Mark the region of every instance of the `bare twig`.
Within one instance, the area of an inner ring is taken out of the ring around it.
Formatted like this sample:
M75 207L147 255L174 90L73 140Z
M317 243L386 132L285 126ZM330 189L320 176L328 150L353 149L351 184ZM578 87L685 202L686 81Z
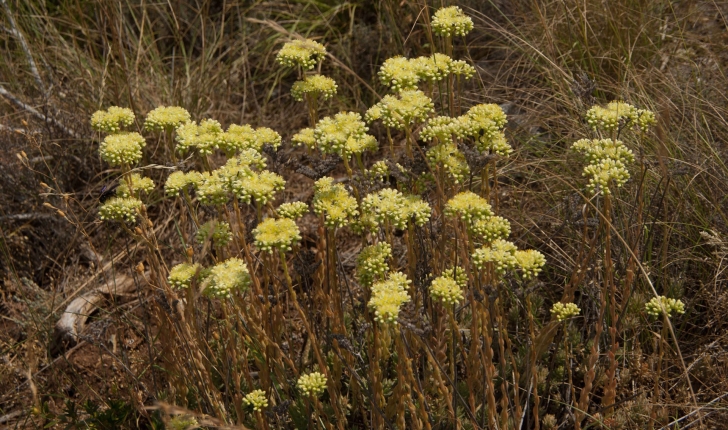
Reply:
M67 135L74 138L79 139L80 137L77 133L66 126L58 120L42 113L33 107L25 103L13 94L8 91L7 89L0 85L0 94L7 99L13 104L29 113L39 119L54 126L62 131Z
M32 74L40 91L45 97L46 93L46 89L39 72L32 54L25 38L18 28L13 16L13 14L6 0L0 0L0 1L8 19L10 26L9 32L18 40L25 55Z

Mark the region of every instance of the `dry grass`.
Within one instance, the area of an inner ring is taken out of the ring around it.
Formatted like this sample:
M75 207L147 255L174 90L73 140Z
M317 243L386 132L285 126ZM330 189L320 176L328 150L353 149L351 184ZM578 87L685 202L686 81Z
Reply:
M306 124L306 111L288 95L295 77L276 66L273 56L282 43L297 35L314 38L327 45L330 55L322 71L337 80L340 94L324 109L363 111L387 91L375 80L379 64L394 54L413 56L431 53L421 3L384 1L379 3L206 1L202 2L11 2L0 11L0 86L9 94L0 105L0 252L0 333L0 426L35 428L74 414L98 426L159 427L162 417L181 412L168 405L157 405L159 412L147 410L176 379L174 361L188 359L192 354L164 350L165 327L155 320L153 293L108 294L108 303L95 312L80 337L67 345L54 338L54 325L69 302L120 273L127 273L146 257L121 229L97 221L98 190L115 176L96 156L98 140L88 126L88 116L98 108L115 105L132 107L139 117L160 104L185 106L194 117L276 128L286 140ZM728 390L725 259L728 254L725 191L728 124L726 34L728 6L722 2L557 0L461 2L477 27L458 48L479 70L464 94L465 104L500 103L509 115L508 137L517 151L499 167L499 214L511 220L516 244L546 253L549 268L539 277L536 322L547 341L543 346L541 408L569 428L569 389L582 389L590 343L599 320L600 251L587 252L579 222L584 204L580 162L566 149L589 131L582 117L591 104L621 99L656 112L659 127L634 149L647 168L616 196L614 230L623 234L625 243L613 238L615 271L623 277L629 268L637 271L636 282L622 321L616 406L613 414L602 405L606 353L599 359L593 398L587 411L591 427L642 428L651 413L656 428L680 420L678 427L721 428L726 416L723 397ZM685 301L687 313L675 321L659 376L663 398L653 400L659 327L645 318L642 305L654 295L652 290ZM563 332L549 338L547 309L572 282L584 316L567 336L573 336L573 366L564 365ZM178 219L176 207L160 200L151 205L162 256L172 261L184 255L179 239L191 227ZM350 273L359 244L354 237L337 236L343 272ZM310 198L311 188L301 175L292 174L285 201ZM200 312L215 332L222 309L200 301ZM432 410L435 428L451 428L445 401ZM187 398L188 415L217 414L206 402ZM304 226L304 240L316 244L315 217ZM351 421L362 428L372 419L355 410ZM305 406L293 404L293 422L305 419ZM650 281L629 263L633 249ZM462 407L458 413L468 429L476 425ZM162 166L150 174L159 183L168 173ZM572 367L574 384L563 384L568 367ZM512 334L527 336L528 327L517 326ZM299 333L295 333L292 349L304 345ZM37 75L27 57L35 59ZM210 384L220 387L224 376ZM603 352L610 346L605 334Z

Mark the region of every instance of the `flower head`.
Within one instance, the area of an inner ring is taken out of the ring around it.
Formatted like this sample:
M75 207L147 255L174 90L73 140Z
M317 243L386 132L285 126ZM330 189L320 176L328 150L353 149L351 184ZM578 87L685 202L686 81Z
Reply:
M489 243L497 239L505 239L510 235L511 231L510 223L505 218L498 216L491 216L486 218L477 220L469 225L470 232L478 239L482 240L482 242Z
M255 132L255 149L259 151L266 145L270 145L277 150L280 146L282 142L282 138L279 133L269 128L265 127L258 127Z
M398 129L403 129L416 122L424 121L429 113L434 110L434 105L431 99L425 95L422 91L416 90L402 90L397 96L387 95L379 103L381 111L381 119L385 126Z
M323 45L310 39L304 40L296 40L286 43L278 53L276 59L278 63L286 67L294 67L299 66L306 70L313 69L318 62L326 55L326 50Z
M450 66L450 73L457 76L462 76L466 79L470 79L476 72L475 68L463 60L453 60Z
M202 172L196 182L193 183L196 189L196 194L199 201L205 205L223 205L227 203L229 199L230 192L227 178L218 170L211 172Z
M297 385L298 389L305 395L313 397L319 397L323 393L326 388L327 378L322 374L318 372L314 372L300 376Z
M382 84L390 87L393 91L398 92L402 90L413 90L417 88L417 84L420 80L419 67L417 63L399 55L385 60L378 74Z
M334 153L346 158L350 157L353 154L359 154L367 150L372 150L377 148L377 144L376 139L366 134L368 128L362 119L360 114L353 112L341 112L332 117L326 117L319 121L315 128L314 133L316 143L323 153Z
M292 142L298 146L304 145L310 149L314 149L316 146L316 139L314 129L309 128L302 129L292 137Z
M451 6L449 7L441 8L435 13L432 19L432 27L434 32L439 35L444 37L459 36L463 36L463 37L473 29L473 22L471 18L464 14L461 8L457 6Z
M331 228L337 228L348 224L359 214L357 202L341 184L334 184L332 177L325 177L317 181L314 186L315 189L313 203L314 212L318 215L325 217L324 223Z
M362 208L366 214L371 214L373 221L379 224L388 224L397 229L405 229L409 221L414 218L415 223L419 226L424 225L429 219L431 214L429 205L417 196L406 196L397 190L389 188L367 195L362 201Z
M172 106L161 106L154 109L147 114L144 125L144 130L154 131L171 130L181 125L190 121L191 117L188 111L182 107Z
M177 143L176 150L184 155L190 148L195 148L202 155L208 155L212 153L215 148L219 147L222 141L223 130L219 122L211 119L206 119L201 121L199 125L193 121L187 122L176 128L176 138Z
M242 201L250 204L251 198L255 200L256 204L263 206L273 199L276 192L285 189L285 181L281 175L265 170L259 173L251 171L248 175L241 175L232 181L232 189L235 195Z
M680 300L670 298L663 296L659 296L651 299L645 306L647 313L654 317L657 317L663 314L667 315L669 317L675 314L684 314L685 308L684 303Z
M464 298L462 288L455 279L445 276L442 276L435 278L430 286L430 294L434 300L440 301L444 304L449 305L453 305L463 300Z
M306 76L303 80L295 82L291 90L291 93L294 99L298 101L303 101L305 95L309 94L324 100L331 98L337 93L337 84L333 79L322 75L313 75L311 76Z
M406 289L411 282L402 272L395 272L389 274L386 280L373 283L371 290L371 298L369 302L369 307L373 309L375 314L375 319L381 323L396 323L401 306L405 303L411 301Z
M453 62L452 58L442 53L436 53L428 57L420 57L410 60L415 66L418 74L422 80L431 82L440 81L442 80L450 74L450 68Z
M477 148L482 152L491 152L504 156L508 156L512 151L511 146L507 144L505 137L502 130L507 122L506 116L502 109L497 104L479 104L470 108L467 114L457 119L458 123L456 132L460 137L467 136L475 138Z
M563 321L576 316L580 314L580 308L576 304L572 303L565 303L557 302L552 306L551 310L551 314L555 315L558 321Z
M455 119L447 116L437 116L428 120L426 125L420 133L420 138L426 141L429 141L436 137L440 143L451 143L453 140L453 136L456 132L459 124Z
M515 252L516 265L521 269L523 278L526 279L530 279L536 277L541 271L546 262L544 255L535 250L519 250Z
M229 223L222 221L210 221L200 226L195 236L196 241L201 244L210 239L216 247L225 247L233 238Z
M475 250L472 256L473 263L477 268L482 270L487 263L494 263L495 268L497 273L502 274L516 267L518 263L516 256L517 248L513 243L500 239L495 239L489 246L485 246Z
M133 193L143 192L148 193L154 189L155 185L152 179L147 177L143 177L137 173L132 173L127 180L122 179L119 181L119 185L116 190L116 195L120 197L131 197ZM131 183L131 189L130 191L129 182Z
M210 270L210 274L205 281L207 288L204 290L209 294L216 297L229 297L233 290L244 290L250 285L251 281L249 272L245 263L240 258L231 258L216 265Z
M142 157L142 149L146 144L146 140L138 133L133 132L129 133L122 133L107 135L99 147L99 152L103 160L113 166L118 166L122 165L131 166L137 163Z
M122 127L129 126L133 124L135 116L131 109L114 106L111 106L106 111L102 110L96 111L91 118L91 125L94 130L109 133L118 133Z
M390 245L385 242L365 247L357 257L357 266L356 273L360 283L365 286L370 286L374 281L384 275L388 269L387 261L392 255L392 250Z
M188 288L191 284L193 278L197 275L200 268L199 264L182 263L175 266L169 271L168 282L175 287L180 288Z
M607 158L595 163L587 165L583 171L583 175L590 177L587 187L592 193L600 190L607 195L611 194L610 184L613 182L618 189L626 183L630 176L629 172L626 167L621 161Z
M446 203L445 213L451 216L458 216L464 220L467 224L471 225L480 220L484 220L494 215L490 205L485 199L470 191L465 191L456 195Z
M134 222L136 221L136 216L142 205L142 201L136 198L112 197L104 202L99 209L99 215L101 220L112 220Z
M245 395L243 399L244 404L252 406L254 411L260 411L264 408L268 406L268 400L264 391L259 389L251 392Z
M276 210L279 217L283 218L287 218L291 219L296 220L300 218L306 214L309 210L309 206L304 202L298 201L296 202L284 203L279 206Z
M268 218L259 224L253 231L255 239L255 245L262 251L272 253L275 248L282 251L291 250L293 246L301 240L300 231L294 220L287 218L273 219L275 218Z
M614 101L609 103L606 107L596 105L591 107L587 112L586 117L587 123L594 129L601 129L605 131L611 131L617 128L622 123L634 120L637 115L637 109L633 106L621 101Z
M174 171L167 179L165 183L165 193L169 196L176 195L190 185L197 183L201 178L200 172L192 171L186 173L179 171Z
M437 166L441 166L453 179L454 183L460 183L469 175L470 170L464 155L461 153L453 143L441 143L430 148L427 152L427 157L430 162Z

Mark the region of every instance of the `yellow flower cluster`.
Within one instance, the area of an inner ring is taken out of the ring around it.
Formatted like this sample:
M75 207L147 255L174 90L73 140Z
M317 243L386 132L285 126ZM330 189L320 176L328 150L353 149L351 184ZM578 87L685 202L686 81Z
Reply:
M300 376L297 385L298 389L305 395L315 397L320 396L326 388L327 378L321 373L317 372L313 372L308 374Z
M265 127L254 129L249 125L245 125L231 124L225 132L221 133L217 141L217 147L229 154L248 149L253 149L259 152L265 144L270 144L275 148L279 147L282 140L280 135L272 129Z
M470 174L470 170L464 155L461 153L453 143L441 143L434 146L427 151L427 158L433 165L442 166L445 170L453 179L455 183L461 183Z
M337 84L333 79L322 75L314 75L310 76L306 76L303 80L295 82L291 89L291 93L294 99L298 101L303 101L305 95L310 94L323 100L329 99L335 95L337 91Z
M392 90L396 92L404 90L413 90L417 88L417 84L420 79L418 64L402 56L397 56L387 59L382 65L378 74L382 84L389 86Z
M450 199L446 204L445 213L451 216L458 216L465 221L467 225L472 225L479 220L484 220L494 215L490 205L485 199L470 191L465 191L459 193Z
M392 257L392 250L390 245L385 242L365 247L357 257L357 264L356 269L357 277L361 285L365 286L369 286L377 279L381 277L387 272L388 268L387 260Z
M389 174L389 168L386 162L381 160L374 163L367 172L368 176L372 178L375 178L380 180L384 180Z
M451 277L441 276L434 279L430 287L430 294L434 300L439 301L446 305L452 305L456 304L464 299L463 290L456 280Z
M103 160L113 166L131 166L137 163L142 157L142 149L146 144L146 140L138 133L132 132L130 133L125 133L111 134L105 137L99 146L99 152Z
M368 118L375 118L377 113L385 126L398 129L403 129L418 121L424 121L429 113L434 111L434 105L431 99L419 90L402 90L397 96L389 95L384 96L380 102L376 105L378 110L369 113Z
M149 193L154 189L155 185L152 179L147 177L143 177L137 173L132 173L127 180L121 179L116 190L116 195L120 197L131 197L133 193L142 192ZM130 189L128 181L131 183L131 191Z
M534 250L518 250L515 254L516 264L521 270L523 279L531 279L538 276L546 262L545 256L538 251Z
M467 275L465 271L461 266L455 266L450 268L443 271L442 274L443 277L447 277L455 280L459 286L463 289L467 286L468 279Z
M195 236L196 241L201 244L208 240L212 240L213 244L218 247L226 246L233 238L229 223L221 221L210 221L200 226Z
M368 128L362 119L360 114L353 112L341 112L332 117L326 117L319 121L315 128L314 133L316 143L322 152L327 153L334 153L346 158L350 157L353 154L360 154L367 150L376 150L378 145L376 139L372 136L366 134Z
M201 121L199 125L194 121L187 122L179 126L176 130L176 134L175 138L177 142L176 149L179 153L184 154L194 147L201 155L209 155L220 145L223 131L221 125L218 121L210 119L206 119Z
M434 32L439 35L444 37L459 36L464 36L474 28L472 19L463 13L462 9L456 5L439 9L434 15L432 19L432 27Z
M207 294L217 297L229 297L232 291L237 289L241 290L246 289L251 283L250 274L246 265L240 258L231 258L216 265L211 269L208 277L205 281Z
M429 219L431 215L431 210L428 204L418 196L411 195L407 196L394 189L387 188L368 195L362 201L362 208L366 215L370 215L376 224L388 224L397 229L405 229L409 221L413 218L416 225L421 226L425 224Z
M472 256L473 263L477 268L482 270L487 263L493 263L497 273L502 274L515 268L518 262L516 258L517 247L511 242L500 239L496 239L489 245L476 249Z
M174 171L167 179L165 183L165 193L169 196L177 195L188 186L199 183L201 179L201 175L199 172L193 171L186 173L179 171Z
M248 204L251 202L251 198L255 200L256 204L263 206L273 199L276 192L285 189L285 180L279 174L265 170L259 173L251 171L246 175L241 175L232 181L232 190L238 199Z
M314 211L317 215L325 217L324 223L327 227L332 228L341 227L350 223L359 213L356 199L350 195L343 185L333 183L333 178L329 177L318 179L314 185L315 193L314 191L313 205Z
M551 314L555 315L558 321L563 321L576 316L580 315L580 308L576 304L572 303L565 303L557 302L552 306L551 310Z
M454 119L448 116L436 116L428 120L426 126L420 131L420 138L426 141L429 141L436 137L440 143L451 143L453 140L453 134L459 134L458 129L459 123L457 119Z
M135 116L131 109L114 106L111 106L106 111L102 110L96 111L91 118L91 125L94 130L109 133L118 133L122 128L133 124Z
M99 209L99 215L101 220L111 220L135 222L138 210L141 208L142 204L141 200L134 198L112 197L104 202Z
M476 146L481 152L485 152L489 151L504 156L508 156L512 151L512 147L507 144L503 129L507 122L506 116L501 107L495 104L479 104L470 108L466 115L460 117L458 123L461 134L476 138Z
M406 290L411 281L407 279L406 275L400 272L389 273L389 275L385 281L376 282L372 285L371 290L372 295L368 306L373 309L375 314L375 320L381 323L392 323L396 324L400 309L403 304L411 300Z
M223 205L227 203L229 199L229 188L227 178L218 171L210 172L202 172L193 184L195 186L197 199L204 205Z
M161 106L154 109L147 114L144 125L144 130L154 131L171 130L176 128L185 123L190 122L191 116L187 110L181 107L173 106Z
M595 105L590 108L586 115L587 123L596 130L600 129L609 132L614 130L623 125L633 125L639 127L642 131L647 131L651 125L655 124L655 116L652 111L644 109L638 109L631 105L621 101L612 101L605 107Z
M294 220L287 218L273 219L275 218L268 218L259 224L253 231L256 246L262 251L272 253L274 249L285 251L289 250L301 240L300 231Z
M291 219L296 220L300 218L308 212L309 208L305 202L298 201L296 202L284 203L279 206L276 210L279 217L283 218L287 218Z
M645 306L647 313L652 316L655 317L665 314L669 317L675 314L684 314L685 310L684 303L680 300L669 298L664 296L660 296L651 299Z
M243 399L243 403L252 407L254 411L260 411L264 408L268 406L268 400L264 391L259 389L251 392L245 395Z
M310 128L302 129L291 138L292 142L298 146L304 145L310 149L314 149L316 145L316 139L314 129Z
M474 237L474 239L478 239L485 243L489 243L497 239L505 239L510 235L511 229L509 221L502 217L494 215L483 219L479 219L469 225L470 232Z
M380 80L384 85L388 86L395 92L406 90L415 90L420 81L433 82L441 81L450 74L464 76L467 80L475 74L475 69L464 61L460 60L454 60L450 57L441 53L436 53L428 57L420 57L409 59L401 56L397 56L387 59L382 65L378 74Z
M627 169L626 164L634 161L634 154L621 141L609 139L580 139L572 145L572 149L585 154L589 164L583 169L583 175L591 177L587 188L594 193L598 189L602 190L605 194L612 194L609 185L613 182L617 187L621 187L629 179L630 175Z
M175 266L169 271L168 282L173 286L179 288L189 288L193 279L200 268L199 264L182 263Z
M286 67L294 67L299 66L305 70L313 69L318 62L326 55L326 50L323 45L310 39L304 40L296 40L286 43L278 53L276 59L278 63Z

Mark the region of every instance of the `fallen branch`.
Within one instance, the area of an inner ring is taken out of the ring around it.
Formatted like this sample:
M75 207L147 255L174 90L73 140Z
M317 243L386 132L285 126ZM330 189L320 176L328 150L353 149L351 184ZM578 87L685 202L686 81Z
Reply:
M74 138L78 139L81 137L75 132L56 119L42 113L33 107L25 103L2 86L0 84L0 94L7 99L13 104L29 113L39 119L54 126L62 131L67 135Z

